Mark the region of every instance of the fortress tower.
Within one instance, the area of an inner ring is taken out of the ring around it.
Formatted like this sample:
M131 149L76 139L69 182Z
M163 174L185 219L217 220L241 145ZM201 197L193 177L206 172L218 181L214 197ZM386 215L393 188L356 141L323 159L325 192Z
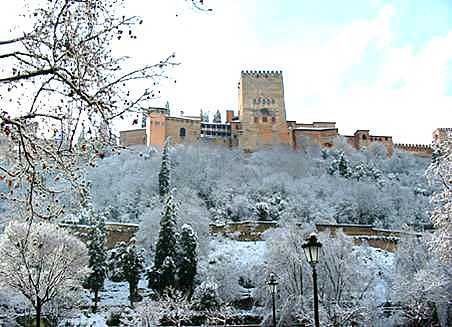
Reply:
M281 71L242 71L239 86L239 117L241 128L241 135L239 135L239 147L247 151L253 151L263 147L275 145L287 145L291 144L289 134L285 109L283 79Z

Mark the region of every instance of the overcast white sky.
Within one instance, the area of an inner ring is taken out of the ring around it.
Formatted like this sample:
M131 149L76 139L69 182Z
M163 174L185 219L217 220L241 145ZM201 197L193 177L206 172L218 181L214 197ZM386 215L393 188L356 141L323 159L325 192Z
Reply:
M324 121L336 121L341 134L351 134L357 129L369 129L375 135L392 135L396 143L431 143L431 132L437 127L452 127L452 0L402 0L394 1L372 0L345 0L341 1L319 0L208 0L209 5L215 10L211 13L200 13L189 9L183 0L127 0L127 12L143 16L144 23L138 32L138 41L115 44L115 53L131 55L137 63L152 63L174 52L181 64L170 71L171 79L161 86L161 97L154 105L162 105L169 100L173 112L183 111L187 114L198 114L200 109L213 111L231 109L237 110L237 84L241 70L282 70L284 78L287 118L301 122ZM3 37L15 20L19 0L3 1L0 13L0 32Z

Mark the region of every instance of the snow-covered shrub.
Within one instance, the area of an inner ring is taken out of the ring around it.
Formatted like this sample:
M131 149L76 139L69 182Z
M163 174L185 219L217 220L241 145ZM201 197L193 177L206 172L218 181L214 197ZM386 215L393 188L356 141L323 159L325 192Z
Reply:
M402 322L415 325L430 325L438 322L438 311L441 306L447 305L452 287L451 274L451 268L439 260L439 258L433 255L429 248L430 237L426 235L422 238L408 234L399 242L398 249L395 255L394 270L394 276L392 281L391 298L392 304L401 306L402 312Z
M218 285L214 282L209 281L205 281L196 287L196 288L192 298L193 305L195 309L199 311L208 310L213 310L217 309L221 306L222 302L219 296L218 289Z
M82 281L89 271L87 267L88 263L87 251L86 247L80 240L54 224L37 222L32 223L28 222L23 223L15 221L11 221L0 238L0 284L12 289L22 294L35 309L37 317L41 317L42 313L50 303L62 308L71 300L78 300Z
M245 280L249 280L251 284L257 285L262 281L262 274L261 272L264 267L266 258L266 242L260 241L254 242L238 241L234 241L226 239L211 239L209 246L210 249L208 257L200 257L199 270L197 280L201 282L207 280L214 282L218 285L218 294L223 301L230 303L240 300L244 294L248 294L250 290L240 285L241 281Z

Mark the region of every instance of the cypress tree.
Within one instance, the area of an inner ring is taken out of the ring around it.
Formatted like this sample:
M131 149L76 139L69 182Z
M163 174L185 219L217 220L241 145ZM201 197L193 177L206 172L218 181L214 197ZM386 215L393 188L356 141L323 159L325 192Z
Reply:
M94 299L93 312L97 311L97 306L99 299L99 292L103 287L107 271L106 265L107 255L105 246L106 236L105 218L104 215L96 215L92 207L89 207L88 211L91 215L91 219L92 225L87 237L88 241L87 244L89 259L89 267L92 271L85 281L84 287L90 290L94 293Z
M159 174L159 194L162 200L164 199L166 195L170 192L170 169L171 164L169 156L170 138L167 138L165 142L162 154L161 166Z
M160 228L159 235L156 246L156 251L154 261L154 265L148 274L149 286L150 287L160 292L169 286L174 286L175 282L175 269L170 268L174 265L176 255L177 235L176 230L177 208L171 192L166 196L160 224ZM167 264L164 266L165 260Z
M120 272L122 279L128 282L129 286L129 297L130 303L132 306L134 300L138 299L138 284L140 276L144 269L144 255L142 249L137 248L135 243L135 239L133 237L127 245L122 242L117 247L116 264Z
M186 293L191 296L193 292L194 280L196 275L197 269L198 251L197 236L190 225L186 224L182 226L182 230L180 236L179 241L177 267L177 280L178 288L182 291Z
M342 153L339 160L338 165L338 169L340 176L344 177L345 178L349 178L351 175L347 160L345 158L343 153Z
M221 115L220 111L218 109L215 114L213 119L213 123L220 123L222 122Z

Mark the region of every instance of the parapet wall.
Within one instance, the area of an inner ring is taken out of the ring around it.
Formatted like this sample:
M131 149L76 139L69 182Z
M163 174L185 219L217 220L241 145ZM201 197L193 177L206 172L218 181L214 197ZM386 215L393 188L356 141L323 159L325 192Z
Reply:
M281 77L282 75L282 71L260 71L262 70L257 71L249 70L251 71L245 70L247 71L241 71L241 75L244 76L249 76L255 78L260 78L277 77Z
M343 233L352 238L353 243L357 246L366 242L369 246L387 251L394 252L397 248L398 241L402 235L413 235L417 237L421 237L423 233L408 232L397 230L389 230L376 228L372 225L336 224L316 224L316 230L320 233L326 234L331 237L335 237L339 233ZM222 236L241 241L256 241L263 240L262 236L265 231L279 227L276 221L263 222L255 221L245 221L222 224L209 224L209 234L216 236Z
M432 149L430 145L416 144L394 144L395 149L402 151L408 152L412 154L424 157L431 157L432 153Z
M117 243L122 242L129 242L131 238L133 238L138 230L139 226L136 224L128 224L124 223L106 222L106 228L107 234L106 247L109 249L114 247ZM74 235L78 237L82 240L86 240L88 233L92 227L88 225L70 224L64 223L60 223L59 226L64 228L71 232Z

